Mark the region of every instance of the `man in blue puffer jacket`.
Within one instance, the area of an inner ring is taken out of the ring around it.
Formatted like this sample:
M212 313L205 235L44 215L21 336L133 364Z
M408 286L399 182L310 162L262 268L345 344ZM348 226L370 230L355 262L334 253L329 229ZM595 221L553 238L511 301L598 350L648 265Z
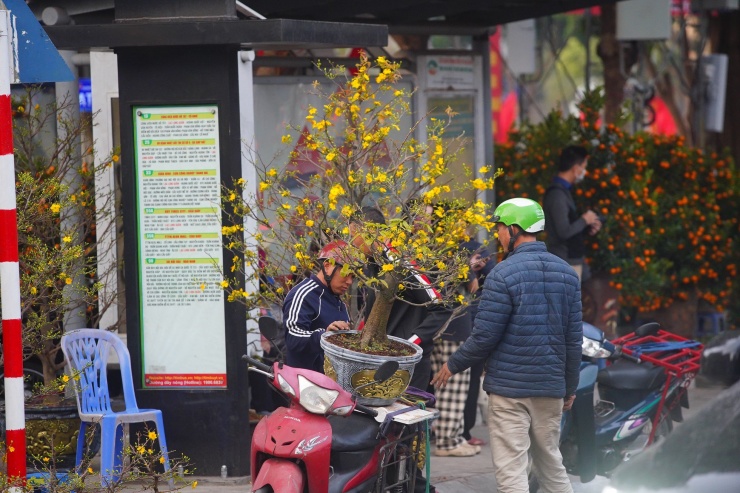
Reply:
M501 203L494 212L498 238L506 255L505 259L494 267L486 279L472 334L436 375L432 381L435 386L443 387L451 375L460 372L480 360L486 359L486 374L483 387L489 394L488 421L497 486L500 493L528 493L527 467L529 451L543 491L554 493L573 493L558 447L562 412L572 406L579 377L582 337L580 281L573 268L561 259L547 252L545 244L536 240L535 234L544 230L544 214L540 205L530 199L516 198Z

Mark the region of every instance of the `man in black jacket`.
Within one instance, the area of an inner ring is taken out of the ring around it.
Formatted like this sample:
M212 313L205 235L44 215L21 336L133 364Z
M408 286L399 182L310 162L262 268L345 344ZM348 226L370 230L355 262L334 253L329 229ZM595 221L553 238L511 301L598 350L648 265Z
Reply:
M567 261L574 269L580 278L584 281L585 234L595 235L600 229L602 224L597 214L593 210L588 210L582 214L578 213L571 191L573 185L582 181L585 176L588 162L588 153L584 147L571 145L562 150L558 165L558 173L544 195L543 206L545 214L545 229L547 236L546 240L548 251Z

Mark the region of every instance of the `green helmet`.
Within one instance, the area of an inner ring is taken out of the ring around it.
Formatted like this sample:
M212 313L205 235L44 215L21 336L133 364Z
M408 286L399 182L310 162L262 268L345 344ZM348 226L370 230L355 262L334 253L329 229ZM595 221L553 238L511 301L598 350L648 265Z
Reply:
M530 199L524 198L513 198L503 202L494 210L493 222L500 222L507 226L515 224L528 233L536 233L544 230L545 222L545 216L542 207L536 202Z

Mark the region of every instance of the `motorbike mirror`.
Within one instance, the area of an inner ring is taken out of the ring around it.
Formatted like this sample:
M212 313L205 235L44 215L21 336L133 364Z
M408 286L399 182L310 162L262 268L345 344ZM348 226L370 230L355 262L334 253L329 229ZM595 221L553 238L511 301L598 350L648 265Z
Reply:
M641 326L635 330L635 334L640 337L643 337L657 334L661 327L659 323L655 322L651 322Z
M376 371L373 378L374 378L375 382L385 382L395 374L399 367L399 363L396 361L389 360L380 365L380 366Z
M267 316L261 316L258 320L258 327L261 334L267 339L272 342L278 338L280 333L280 326L278 322L274 318Z

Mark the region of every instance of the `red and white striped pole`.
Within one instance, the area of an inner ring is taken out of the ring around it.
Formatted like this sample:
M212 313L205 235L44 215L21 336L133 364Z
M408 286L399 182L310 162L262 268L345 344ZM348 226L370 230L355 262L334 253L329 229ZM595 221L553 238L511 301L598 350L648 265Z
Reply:
M10 57L10 11L0 9L0 282L2 315L6 425L7 473L10 481L26 481L26 450L21 315L15 176L13 148L12 114L10 92L10 73L12 69Z

